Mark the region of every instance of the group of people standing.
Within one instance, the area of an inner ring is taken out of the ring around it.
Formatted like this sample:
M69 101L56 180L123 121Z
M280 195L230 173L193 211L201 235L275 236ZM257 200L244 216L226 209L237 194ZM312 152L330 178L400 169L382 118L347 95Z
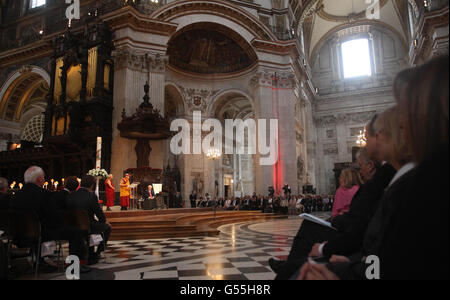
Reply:
M130 184L131 186L130 179L130 174L127 173L120 181L120 205L122 211L128 210L130 203L131 189ZM106 203L107 211L111 211L111 209L115 204L115 197L116 189L113 183L114 175L110 174L105 181L105 185Z

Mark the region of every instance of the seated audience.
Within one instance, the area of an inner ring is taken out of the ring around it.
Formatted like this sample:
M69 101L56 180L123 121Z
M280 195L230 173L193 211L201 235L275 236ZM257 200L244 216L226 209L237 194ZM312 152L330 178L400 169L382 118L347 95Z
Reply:
M91 234L103 234L104 242L100 244L95 254L93 247L90 248L89 253L89 264L96 264L98 261L102 252L104 251L110 236L112 229L111 225L106 222L106 218L99 205L97 196L93 192L96 182L94 176L87 175L82 178L80 189L70 194L67 198L67 210L78 210L87 211L91 224Z
M448 245L449 191L448 187L449 173L448 157L449 119L448 115L449 105L449 63L448 56L436 58L421 66L401 72L398 76L394 85L394 92L398 104L397 129L401 130L401 137L405 139L407 147L411 151L413 164L402 164L397 160L399 170L386 191L375 216L372 220L366 235L362 254L351 258L335 257L330 264L324 265L305 263L299 273L298 279L365 279L367 266L364 258L369 255L377 255L380 261L380 278L385 280L400 279L449 279L448 256L449 249ZM432 202L436 209L433 214L424 214L420 208L427 199L439 199ZM423 259L424 253L438 254L438 261ZM384 130L382 140L387 140L395 135ZM392 151L389 156L394 160L396 151ZM424 189L424 186L445 188ZM442 167L436 169L437 164ZM385 144L386 149L391 148Z
M49 199L52 194L51 192L42 188L45 182L45 173L40 167L34 166L28 169L24 175L24 187L14 195L12 201L12 208L16 211L32 211L37 215L41 224L41 233L42 241L65 240L69 240L69 254L79 256L82 266L86 258L86 249L85 240L81 231L77 229L64 226L60 211L57 208ZM56 268L52 267L43 260L41 264L43 271L56 271ZM82 272L87 272L91 270L84 266L79 270ZM15 241L16 245L21 247L21 241Z
M349 212L336 217L332 221L332 225L337 231L308 221L304 221L294 240L287 262L278 263L272 259L270 261L278 275L277 279L288 279L303 262L305 257L314 252L314 256L324 256L327 258L334 254L350 254L359 251L362 246L364 235L370 221L378 206L379 201L385 189L395 174L395 170L390 164L385 164L380 168L382 159L380 156L379 147L376 138L376 133L373 127L376 117L376 115L367 126L367 144L366 148L360 150L357 156L357 160L360 170L361 176L365 181L352 201Z

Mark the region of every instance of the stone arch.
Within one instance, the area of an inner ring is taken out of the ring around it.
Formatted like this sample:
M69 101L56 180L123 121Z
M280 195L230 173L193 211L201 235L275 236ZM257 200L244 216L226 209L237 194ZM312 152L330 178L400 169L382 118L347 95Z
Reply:
M50 83L50 75L43 69L36 66L25 66L18 70L12 73L0 89L0 119L4 119L8 121L16 122L20 122L22 117L31 111L35 110L37 114L44 111L46 106L46 96L47 96Z
M256 52L251 43L247 40L234 28L210 20L207 22L196 22L185 26L173 34L168 44L167 53L170 65L176 69L182 71L186 71L191 74L209 74L220 75L241 73L254 67L258 59Z
M404 48L404 49L408 49L407 43L401 33L399 33L396 29L385 23L379 21L373 20L365 20L361 21L358 21L354 23L350 24L341 25L334 28L326 33L315 46L310 56L312 62L316 62L315 61L320 50L323 46L333 35L342 30L348 28L366 25L374 26L374 27L387 33L391 36L395 36L400 42Z
M167 118L181 117L186 114L186 106L185 106L182 94L178 86L175 83L169 82L165 86L165 92L164 111Z
M255 155L251 154L228 154L224 153L221 160L221 165L219 182L220 186L220 194L225 195L232 193L243 196L247 195L251 195L256 192L255 161ZM238 120L246 120L255 118L255 113L254 104L251 97L243 91L236 89L231 89L220 92L213 100L207 110L209 116L218 119L224 126L225 119ZM244 136L244 147L248 147L249 139L254 137L245 131ZM237 147L239 142L233 136L233 144ZM224 136L224 144L228 141L226 136Z
M177 31L190 24L200 22L209 21L224 25L228 27L233 28L237 27L238 32L250 42L254 39L259 39L273 41L277 41L276 36L257 18L248 12L227 1L219 0L201 1L184 0L180 1L175 1L154 12L150 17L157 20L167 22L172 22L179 25ZM227 26L232 23L238 26ZM195 20L191 17L195 14Z
M250 103L252 112L255 112L255 105L253 100L251 96L244 91L236 89L230 89L221 92L214 97L210 103L208 107L207 112L209 116L213 116L218 112L219 112L222 107L231 99L238 99L240 98L245 99Z

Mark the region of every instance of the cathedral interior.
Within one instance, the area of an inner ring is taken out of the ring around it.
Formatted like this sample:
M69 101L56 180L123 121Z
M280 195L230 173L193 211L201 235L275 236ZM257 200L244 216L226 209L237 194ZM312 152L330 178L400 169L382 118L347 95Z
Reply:
M60 179L73 175L80 177L96 165L97 137L101 137L101 168L115 175L116 186L125 172L133 172L136 180L163 181L182 194L188 207L190 193L194 190L200 195L223 197L258 194L265 196L270 185L280 194L285 184L289 184L294 194L309 192L332 195L336 190L340 171L354 163L358 137L368 121L394 103L392 84L397 72L448 51L448 0L382 0L378 1L348 0L81 0L77 18L67 19L68 4L61 0L0 0L0 175L11 181L21 182L24 171L31 165L42 166L48 178ZM277 119L279 127L278 158L275 165L261 166L258 162L259 154L224 154L213 159L207 153L174 155L170 150L170 135L166 126L173 120L182 119L192 123L195 111L202 112L202 120L215 119L225 125L225 120Z

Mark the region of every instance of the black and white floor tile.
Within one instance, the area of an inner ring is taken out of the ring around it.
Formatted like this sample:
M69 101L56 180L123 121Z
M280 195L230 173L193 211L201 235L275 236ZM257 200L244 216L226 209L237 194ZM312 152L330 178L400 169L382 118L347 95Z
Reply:
M269 258L285 259L289 253L294 237L300 227L302 220L298 218L290 218L290 219L259 223L250 222L223 226L219 228L221 235L212 237L195 237L126 241L114 241L109 243L104 259L94 267L101 278L105 273L117 280L273 280L275 276L268 264ZM90 279L98 279L95 273L85 275ZM64 275L53 279L65 279Z

